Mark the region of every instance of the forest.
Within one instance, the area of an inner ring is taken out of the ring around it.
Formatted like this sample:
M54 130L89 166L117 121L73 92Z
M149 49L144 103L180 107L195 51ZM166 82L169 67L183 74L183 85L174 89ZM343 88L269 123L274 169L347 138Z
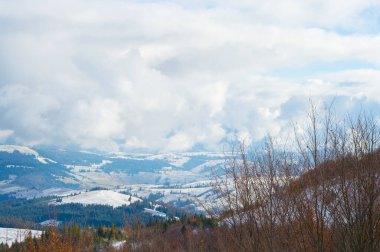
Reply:
M97 226L101 225L110 226L114 224L118 227L123 227L125 224L132 225L139 221L145 224L150 221L154 221L158 218L148 213L144 212L144 208L152 208L152 202L147 200L136 202L128 206L115 207L104 205L85 205L72 203L68 204L58 205L48 204L56 198L51 197L45 197L28 200L6 196L0 197L0 226L11 228L18 228L39 229L44 228L39 224L48 220L56 220L63 223L70 224L77 224L81 226ZM166 213L169 218L176 216L180 216L184 214L182 210L168 206L164 207L160 207L160 211Z

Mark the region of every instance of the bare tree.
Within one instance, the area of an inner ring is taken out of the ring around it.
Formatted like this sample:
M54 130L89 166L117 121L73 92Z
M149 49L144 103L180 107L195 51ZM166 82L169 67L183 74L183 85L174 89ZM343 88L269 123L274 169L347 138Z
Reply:
M339 131L339 141L336 141L335 151L337 156L336 161L335 191L336 195L334 210L334 219L336 239L335 244L338 244L340 249L346 251L379 251L379 234L380 214L379 210L380 182L379 178L380 174L380 161L379 151L380 129L378 123L372 116L362 113L356 119L348 118L347 122L345 127Z
M226 231L230 232L230 239L240 250L249 251L277 251L281 244L286 244L289 238L285 235L279 236L280 224L289 221L288 212L290 208L288 202L283 202L284 189L290 182L293 177L291 172L294 161L285 150L281 151L275 149L275 145L271 137L267 137L263 145L254 149L247 151L244 143L235 142L232 148L232 154L226 163L224 170L223 177L218 176L216 186L220 197L223 201L223 208L227 210L223 217L222 223L226 225Z
M244 251L374 251L379 251L380 233L380 155L379 147L380 128L376 119L364 113L355 118L349 117L344 120L337 120L330 106L321 112L313 104L308 115L307 126L300 131L295 128L295 141L292 145L294 152L275 144L271 137L267 137L263 146L249 149L241 142L232 146L232 154L225 164L223 176L217 178L216 188L223 203L224 212L219 223L225 224L223 238L234 244L234 248Z

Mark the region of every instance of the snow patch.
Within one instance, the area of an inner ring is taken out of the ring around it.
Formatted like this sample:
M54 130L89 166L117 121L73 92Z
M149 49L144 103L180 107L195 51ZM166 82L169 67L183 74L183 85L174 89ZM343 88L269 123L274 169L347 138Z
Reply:
M45 226L52 226L56 227L60 225L63 222L59 221L58 221L54 219L50 219L39 223L40 225Z
M32 237L40 237L42 233L42 231L34 230L23 229L7 228L0 228L0 243L6 243L10 246L15 242L21 242L23 241L31 234Z
M22 146L10 145L0 145L0 152L4 152L13 153L16 151L20 152L21 154L30 155L39 156L39 154L35 151L27 147Z
M160 154L151 156L146 158L148 160L166 160L172 165L176 167L181 167L191 159L191 158L185 156L173 154L174 153L170 153L166 154Z
M92 164L89 166L85 166L69 165L65 165L66 168L68 168L72 170L72 172L83 172L96 171L100 169L102 167L108 164L110 164L113 162L109 160L102 160L102 162L98 164Z
M196 167L191 170L192 172L197 173L204 172L205 169L209 167L213 167L221 165L226 162L223 160L211 160L209 161L208 161Z
M63 204L76 203L86 205L95 205L93 204L102 205L108 205L114 207L119 207L125 205L129 205L138 201L141 201L141 199L134 197L130 195L122 194L114 191L106 190L97 190L93 191L83 192L77 195L69 196L62 198L62 202L55 204Z
M18 152L25 155L33 155L37 161L38 160L40 163L47 164L49 163L47 162L55 163L57 163L56 162L50 159L46 158L40 156L39 153L32 149L24 146L8 145L0 145L0 152L4 152L11 153L11 154L17 151Z
M112 243L112 247L118 250L122 249L125 245L126 243L126 241L115 241Z
M159 217L163 218L167 218L167 215L164 213L156 210L145 208L144 207L144 212L149 213L150 215Z

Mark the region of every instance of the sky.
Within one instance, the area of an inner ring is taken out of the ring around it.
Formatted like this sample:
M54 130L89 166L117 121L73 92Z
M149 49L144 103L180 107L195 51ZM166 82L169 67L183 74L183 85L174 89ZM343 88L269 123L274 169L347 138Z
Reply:
M0 0L0 144L14 144L30 146L49 145L107 152L140 150L162 152L201 150L218 151L223 142L235 136L253 143L259 141L267 134L282 136L291 129L290 124L303 119L311 101L321 104L333 102L338 114L354 113L360 109L376 113L380 112L380 1L376 0L191 0L134 0L69 0L61 1L39 0Z

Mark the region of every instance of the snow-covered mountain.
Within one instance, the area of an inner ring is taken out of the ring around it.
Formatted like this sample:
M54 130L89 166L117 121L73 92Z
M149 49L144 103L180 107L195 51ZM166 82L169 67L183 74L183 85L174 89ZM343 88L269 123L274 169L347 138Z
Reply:
M148 197L157 193L162 193L166 195L158 198L163 202L190 200L199 194L204 194L210 190L209 181L214 171L218 170L223 164L225 160L225 155L218 153L199 152L181 153L149 154L121 153L97 154L95 153L57 149L34 149L22 146L8 145L0 145L0 194L10 193L19 197L30 198L55 195L60 197L81 192L85 192L95 187L107 188L115 191L119 188L127 188L139 197ZM93 196L93 191L76 198L66 199L69 201L86 203L100 196ZM199 184L196 190L191 184ZM82 200L85 195L87 199Z
M28 147L23 146L11 145L0 145L0 152L4 152L12 154L16 152L17 152L24 155L29 155L34 156L34 158L43 164L54 163L58 163L48 158L41 157L38 152Z
M56 161L41 154L36 150L24 146L6 145L0 145L0 194L18 191L34 189L38 190L47 189L55 187L66 188L75 188L79 186L65 183L58 178L74 178L71 174L69 169Z

